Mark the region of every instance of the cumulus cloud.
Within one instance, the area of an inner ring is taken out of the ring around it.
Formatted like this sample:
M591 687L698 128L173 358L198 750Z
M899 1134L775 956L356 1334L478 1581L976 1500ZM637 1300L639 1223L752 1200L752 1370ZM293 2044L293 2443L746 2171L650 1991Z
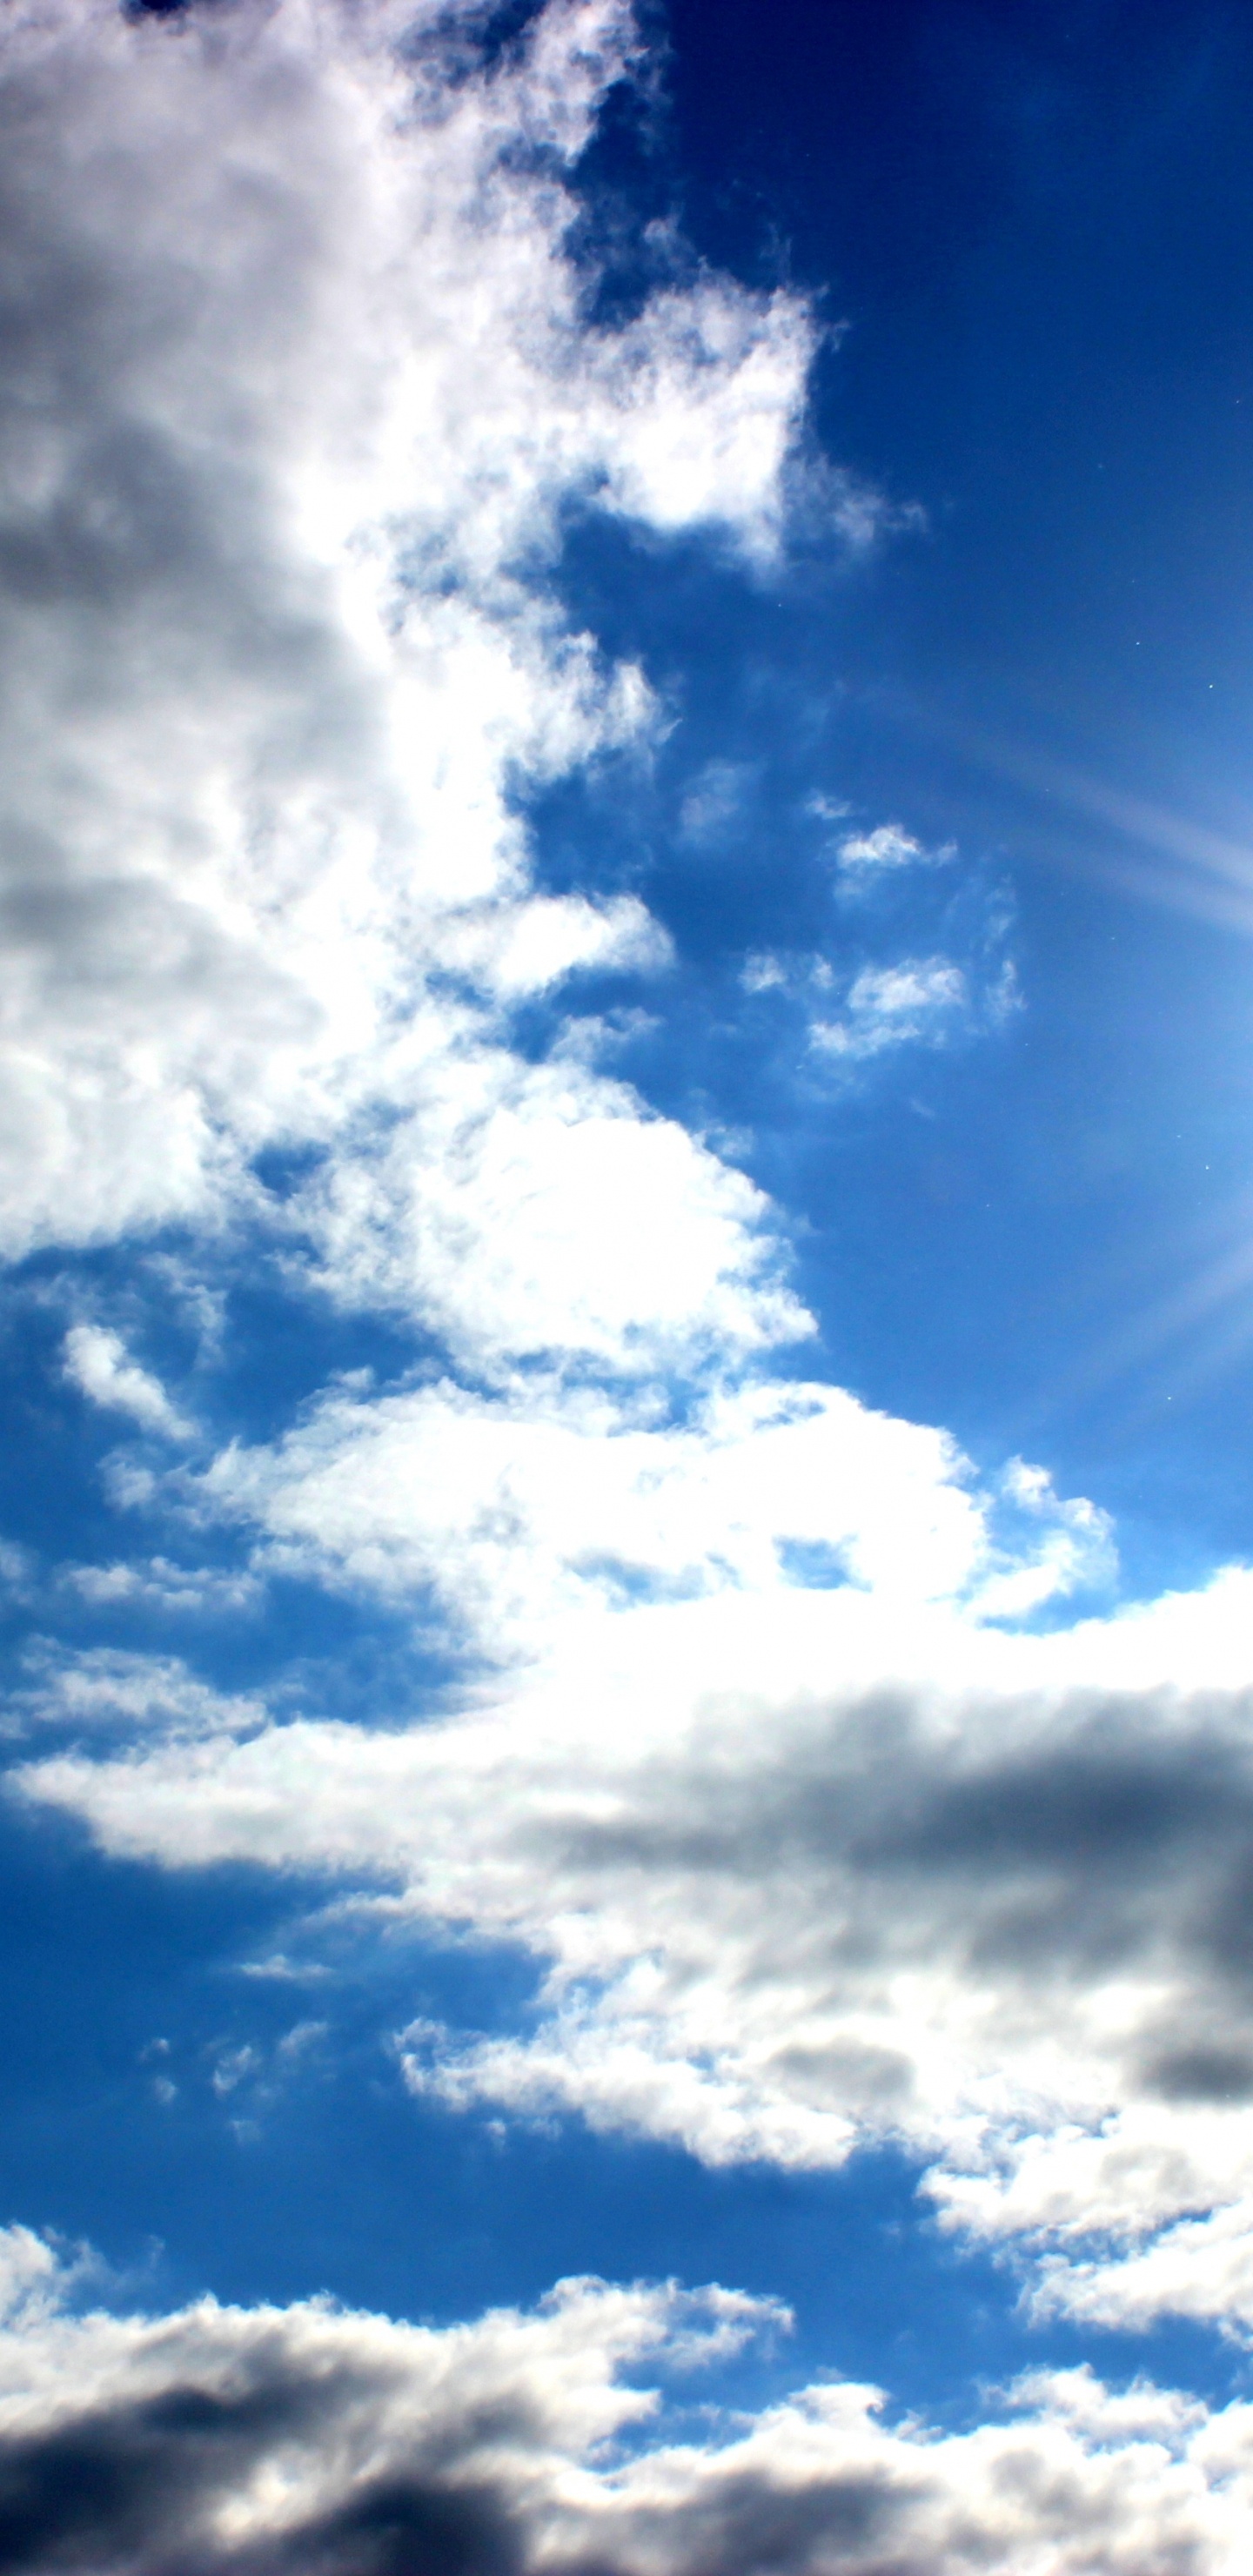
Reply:
M291 1215L312 1247L313 1275L345 1302L392 1306L423 1318L464 1365L492 1374L520 1358L590 1359L629 1375L716 1355L725 1364L813 1333L813 1321L787 1286L781 1249L764 1193L671 1119L648 1116L629 1086L598 1073L569 1048L536 1066L508 1050L473 1044L454 1060L441 1043L431 1078L414 1077L415 1107L406 1119L363 1122L299 1195Z
M1106 1572L1107 1527L1088 1504L1059 1504L1045 1481L1034 1491L1028 1547L999 1542L1000 1499L973 1490L972 1470L945 1433L873 1413L836 1387L808 1382L713 1389L674 1419L653 1386L630 1395L531 1374L489 1397L444 1378L397 1394L330 1392L277 1445L226 1448L201 1478L182 1483L193 1507L251 1525L259 1534L259 1561L402 1597L435 1596L445 1643L496 1661L565 1652L562 1637L584 1615L658 1599L736 1594L779 1597L803 1582L853 1583L886 1599L964 1598L1013 1580L1041 1600ZM1013 1495L1016 1539L1024 1519Z
M433 977L468 981L487 1011L584 965L655 968L666 944L637 902L533 897L515 789L636 738L651 720L646 683L565 625L545 585L563 508L600 507L667 532L715 523L750 557L769 553L812 340L803 307L707 276L668 286L619 330L587 323L585 279L566 244L574 203L565 176L636 40L621 0L559 0L490 72L441 10L362 12L325 0L161 16L59 0L9 14L0 66L5 240L0 655L4 667L0 1239L11 1254L40 1241L84 1242L237 1204L256 1150L275 1141L332 1148L347 1118L410 1106L413 1017ZM445 1018L428 1002L419 1049L425 1099L448 1052L453 1093L476 1025L470 1002Z
M298 2568L330 2576L380 2576L403 2565L470 2575L704 2576L711 2567L767 2568L798 2576L881 2576L886 2567L971 2576L993 2564L1010 2576L1142 2575L1146 2567L1235 2576L1253 2496L1253 2409L1237 2403L1216 2411L1142 2383L1120 2395L1083 2370L1033 2377L1011 2393L997 2420L962 2434L883 2424L875 2389L826 2382L753 2416L716 2414L699 2440L669 2418L663 2398L785 2318L738 2292L563 2282L531 2313L505 2309L442 2331L315 2303L234 2309L208 2301L158 2317L75 2312L74 2284L38 2237L16 2227L0 2238L0 2541L8 2566L122 2576L174 2565L220 2576L274 2576Z

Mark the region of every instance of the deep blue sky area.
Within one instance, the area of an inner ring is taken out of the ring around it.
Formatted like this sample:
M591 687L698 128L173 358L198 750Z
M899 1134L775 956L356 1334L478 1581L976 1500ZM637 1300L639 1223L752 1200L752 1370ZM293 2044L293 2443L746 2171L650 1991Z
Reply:
M797 1255L833 1368L875 1403L951 1423L981 1462L1019 1447L1118 1512L1130 1585L1193 1574L1249 1543L1251 1497L1242 1438L1253 1388L1253 1304L1242 1266L1253 1093L1249 1064L1251 545L1253 534L1253 169L1247 151L1253 24L1233 7L717 6L676 0L662 100L589 157L594 187L674 189L698 251L765 287L787 280L813 295L830 333L817 365L814 425L827 455L888 497L899 519L860 562L801 540L784 572L746 586L694 548L657 581L630 538L576 531L563 571L570 598L611 645L640 652L675 714L648 825L620 834L613 792L547 819L550 864L599 842L608 878L641 883L701 975L697 1003L628 1062L658 1101L751 1128L750 1168L805 1220ZM731 1027L705 977L771 937L856 959L891 927L838 908L804 801L817 785L864 825L891 816L930 844L957 842L963 876L1003 895L1026 1008L992 1038L924 1058L916 1050L798 1108L797 1046L770 1011ZM676 824L684 786L702 759L740 766L744 808L718 847L686 848Z

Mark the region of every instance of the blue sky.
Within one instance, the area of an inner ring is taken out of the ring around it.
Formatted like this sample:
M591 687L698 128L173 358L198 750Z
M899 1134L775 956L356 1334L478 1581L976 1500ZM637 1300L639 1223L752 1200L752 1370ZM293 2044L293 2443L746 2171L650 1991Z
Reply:
M0 2556L12 2567L393 2576L1004 2568L1014 2576L1247 2563L1253 2310L1249 1412L1253 1381L1248 762L1253 28L1237 7L810 5L205 0L163 10L56 0L13 10L0 41L4 208L0 1042L0 1637L5 1693L0 1905Z

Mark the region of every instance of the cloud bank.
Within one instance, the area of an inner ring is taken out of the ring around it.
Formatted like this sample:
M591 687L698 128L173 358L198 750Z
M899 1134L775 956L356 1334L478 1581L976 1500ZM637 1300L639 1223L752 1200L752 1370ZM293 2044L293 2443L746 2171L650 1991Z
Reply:
M247 2576L314 2569L331 2576L382 2576L405 2567L490 2576L554 2569L564 2576L700 2576L728 2566L828 2576L881 2576L886 2568L965 2576L994 2564L1011 2576L1186 2568L1198 2576L1234 2576L1253 2478L1253 2410L1242 2404L1213 2412L1145 2385L1115 2396L1082 2369L1022 2383L998 2422L961 2436L880 2422L876 2390L842 2383L813 2387L757 2416L718 2419L698 2440L665 2422L658 2375L672 2397L779 2317L742 2293L564 2282L532 2314L500 2309L471 2324L435 2331L313 2301L286 2308L226 2309L209 2300L164 2317L121 2317L66 2305L75 2288L38 2238L14 2229L0 2239L5 2299L0 2331L0 2546L6 2566L122 2576L175 2567Z
M19 1774L28 1793L85 1817L106 1850L186 1868L234 1858L327 1873L428 1924L529 1950L541 1970L531 2026L488 2040L419 2023L397 2039L413 2089L530 2118L577 2110L595 2126L667 2140L716 2165L764 2158L797 2168L839 2165L859 2141L896 2138L930 2166L930 2187L948 2224L1018 2250L1041 2302L1128 2323L1180 2306L1241 2330L1252 2324L1248 2229L1253 2038L1246 1923L1253 1836L1248 1692L1229 1678L1242 1656L1250 1579L1241 1575L1196 1598L1035 1638L972 1622L947 1602L911 1603L856 1588L720 1594L600 1615L593 1636L576 1610L569 1665L500 1705L394 1732L308 1719L258 1725L252 1706L104 1759L70 1749ZM1198 2217L1215 2210L1203 2266L1178 2260Z

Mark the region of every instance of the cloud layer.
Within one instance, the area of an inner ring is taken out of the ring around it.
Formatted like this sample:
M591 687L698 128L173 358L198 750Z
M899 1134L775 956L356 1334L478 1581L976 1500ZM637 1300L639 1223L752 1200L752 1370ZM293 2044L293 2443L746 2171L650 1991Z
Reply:
M996 2422L962 2436L879 2422L875 2390L837 2383L811 2388L755 2417L719 2418L698 2439L661 2415L659 2373L672 2397L779 2317L737 2293L564 2283L531 2315L506 2309L440 2332L312 2302L287 2308L225 2309L210 2301L154 2319L74 2311L75 2288L38 2239L14 2229L0 2239L0 2550L6 2567L129 2576L173 2569L265 2576L299 2568L336 2576L387 2576L420 2566L434 2575L703 2576L728 2566L800 2576L881 2576L886 2568L965 2576L994 2564L1009 2576L1146 2576L1147 2569L1235 2576L1253 2479L1253 2410L1238 2404L1216 2413L1143 2385L1117 2397L1084 2370L1024 2382Z
M1248 1691L1234 1688L1250 1588L1244 1576L1195 1599L1034 1639L971 1624L946 1603L910 1605L855 1590L742 1593L602 1615L592 1639L576 1614L570 1664L505 1705L396 1733L312 1720L260 1725L247 1703L122 1755L54 1754L20 1774L28 1793L84 1815L107 1850L194 1867L229 1858L324 1871L429 1922L526 1948L544 1971L531 2027L489 2040L418 2023L398 2041L413 2088L530 2117L577 2109L597 2127L655 2136L718 2164L763 2157L799 2167L839 2164L860 2139L897 2138L931 2164L931 2187L950 2223L1031 2256L1038 2298L1114 2322L1173 2308L1250 2325L1248 2233L1253 2036L1245 1923L1253 1838ZM1178 2228L1217 2208L1203 2265L1183 2265ZM153 1701L197 1707L163 1680Z

